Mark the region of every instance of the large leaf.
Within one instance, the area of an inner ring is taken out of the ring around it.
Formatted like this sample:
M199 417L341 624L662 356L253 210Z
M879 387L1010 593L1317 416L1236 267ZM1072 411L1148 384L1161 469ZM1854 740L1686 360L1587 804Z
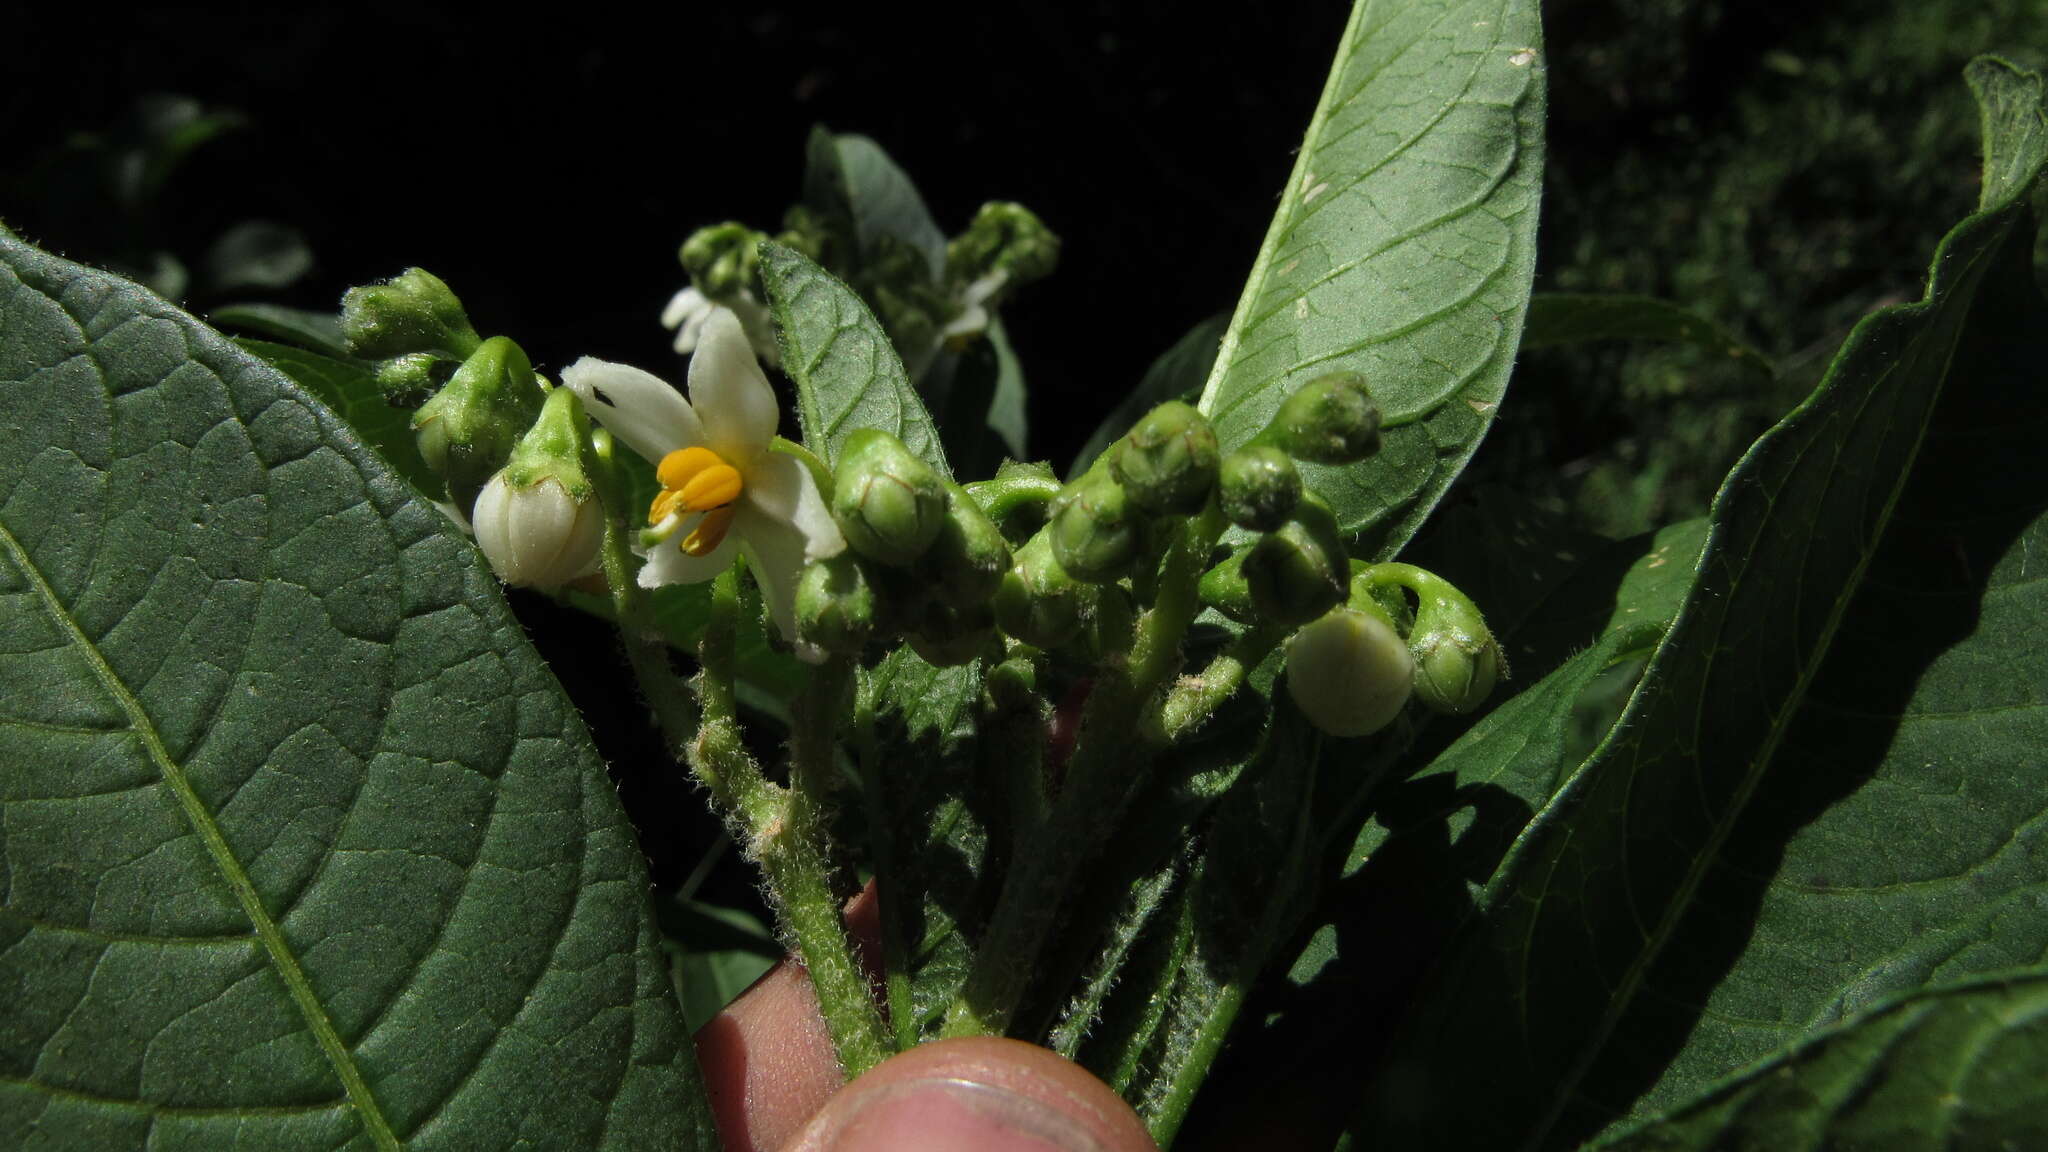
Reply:
M1344 368L1364 373L1385 417L1383 450L1349 468L1305 468L1306 480L1330 501L1346 531L1361 535L1359 554L1391 557L1415 530L1474 451L1502 398L1519 339L1534 266L1534 238L1541 180L1544 66L1535 0L1394 0L1357 4L1296 164L1200 402L1228 448L1258 433L1288 393L1320 374Z
M0 985L0 1144L72 1147L712 1146L714 1138L646 899L645 864L580 720L528 645L475 552L340 422L275 372L141 289L0 238L0 797Z
M1358 1131L1420 1147L1527 1146L1581 1135L1625 1106L1615 1087L1655 1073L1644 1052L1669 1048L1657 1035L1659 1018L1678 1010L1659 1000L1658 974L1675 966L1711 970L1720 960L1681 948L1688 921L1745 809L1789 746L1803 705L1898 507L1947 381L1990 317L2008 308L2033 236L2022 204L1994 201L1952 230L1938 251L1924 301L1880 311L1859 324L1816 393L1746 453L1716 498L1697 583L1609 739L1538 815L1477 901L1479 914L1455 943L1396 1041L1398 1057L1378 1085ZM2007 120L1986 144L1988 168L2003 170L2020 154L2037 173L2048 150L2048 130L2039 118ZM1978 65L1972 83L2001 87L2020 81L2001 65ZM1748 928L1725 921L1703 931L1723 948Z
M831 464L850 433L861 428L878 428L898 436L911 450L950 476L938 433L904 371L903 364L877 320L853 290L800 253L769 241L761 242L759 270L781 341L783 366L797 385L797 410L805 444Z
M1586 1092L1601 1100L1634 1100L1638 1116L1674 1106L1751 1061L1769 1058L1813 1029L1882 998L2048 957L2048 845L2037 833L2048 821L2042 750L2048 747L2048 594L2039 561L2048 551L2048 473L2039 464L2048 413L2039 367L2048 361L2048 314L2018 239L1990 275L1901 508L1784 743L1793 770L1768 776L1702 885L1664 960L1647 974L1643 1003L1610 1055L1589 1071ZM1957 1063L1919 1069L1932 1083L1967 1071ZM2048 1083L2048 1055L2025 1066ZM1749 926L1740 942L1722 936L1730 923ZM1964 1111L1994 1103L1963 1096Z

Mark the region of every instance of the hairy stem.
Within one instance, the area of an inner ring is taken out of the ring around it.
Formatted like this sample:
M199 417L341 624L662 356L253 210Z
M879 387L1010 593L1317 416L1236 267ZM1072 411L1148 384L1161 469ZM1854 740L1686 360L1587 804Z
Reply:
M1152 606L1141 615L1127 659L1102 669L1083 709L1082 724L1064 784L1045 823L1011 862L988 930L963 987L949 1007L943 1035L1000 1034L1007 1029L1030 984L1044 941L1056 929L1071 886L1090 863L1150 774L1152 748L1131 738L1133 729L1163 684L1178 671L1181 643L1199 608L1196 585L1223 523L1213 501L1205 511L1176 535L1162 564Z

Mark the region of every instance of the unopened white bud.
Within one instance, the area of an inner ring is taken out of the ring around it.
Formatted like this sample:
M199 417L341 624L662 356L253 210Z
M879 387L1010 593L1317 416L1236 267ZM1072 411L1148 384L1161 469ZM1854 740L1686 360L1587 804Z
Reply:
M1287 687L1298 708L1316 727L1333 736L1357 738L1381 730L1398 716L1415 688L1415 659L1394 628L1381 615L1340 606L1298 630L1287 651Z
M597 570L603 534L603 516L600 502L592 496L579 501L552 476L525 488L514 487L503 470L491 479L475 503L472 518L477 542L500 578L510 585L551 590Z

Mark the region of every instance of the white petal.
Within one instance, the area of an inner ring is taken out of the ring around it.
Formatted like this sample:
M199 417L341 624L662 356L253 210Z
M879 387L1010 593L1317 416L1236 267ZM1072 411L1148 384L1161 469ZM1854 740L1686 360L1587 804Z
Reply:
M514 576L507 569L513 561L513 550L509 520L511 489L501 474L493 477L479 495L472 509L472 525L478 545L501 578L511 582Z
M762 592L764 603L782 636L793 643L796 637L794 607L796 589L806 561L808 538L793 525L744 502L739 508L734 522L732 535L742 539L742 551Z
M711 314L711 309L707 307L690 315L680 326L673 344L674 349L679 355L688 356L693 354L700 341L702 331Z
M563 370L562 382L579 396L590 415L639 455L655 464L674 449L704 443L704 430L690 404L670 385L649 373L636 368L585 357Z
M707 320L689 367L689 396L703 427L707 446L744 472L754 457L765 450L775 434L779 415L776 399L738 317L728 309L718 307Z
M807 562L836 555L845 549L845 541L808 469L795 457L772 451L761 455L746 472L742 505L750 505L766 518L771 519L799 533L805 542L804 558Z
M739 548L739 537L736 524L723 541L708 554L698 557L683 553L673 539L664 542L647 553L647 562L639 571L638 582L641 587L654 588L676 583L700 583L711 579L730 567Z
M686 287L675 294L662 313L661 323L665 328L674 329L679 328L694 315L703 312L708 306L708 299L694 287Z

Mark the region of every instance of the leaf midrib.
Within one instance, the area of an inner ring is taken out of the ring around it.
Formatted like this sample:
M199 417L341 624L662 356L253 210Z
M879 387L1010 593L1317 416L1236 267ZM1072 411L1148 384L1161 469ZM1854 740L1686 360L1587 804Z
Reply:
M62 631L129 719L129 727L160 771L217 868L253 926L267 956L287 988L377 1147L392 1152L402 1147L361 1072L276 921L270 915L212 812L208 810L136 697L73 618L6 522L0 519L0 545Z

